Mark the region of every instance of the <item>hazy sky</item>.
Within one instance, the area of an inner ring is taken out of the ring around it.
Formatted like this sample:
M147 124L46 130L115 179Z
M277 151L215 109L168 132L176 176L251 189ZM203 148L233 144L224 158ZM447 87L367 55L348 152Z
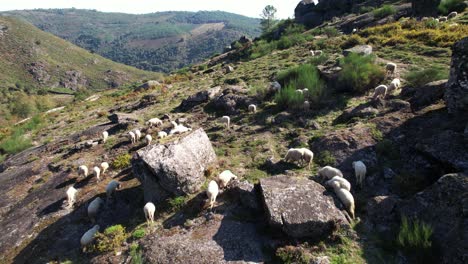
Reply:
M162 11L188 11L211 10L220 10L244 15L252 17L258 17L262 10L267 5L274 5L278 11L277 18L284 18L293 17L294 13L294 9L300 0L202 0L0 0L0 11L23 9L46 8L69 8L73 7L83 9L94 9L107 12L119 12L141 14Z

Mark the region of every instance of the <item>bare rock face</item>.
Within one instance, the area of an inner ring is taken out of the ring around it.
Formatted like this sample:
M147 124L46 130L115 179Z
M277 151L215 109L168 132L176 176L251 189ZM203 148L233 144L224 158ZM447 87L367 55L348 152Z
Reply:
M88 81L85 76L84 77L80 71L72 70L71 70L65 72L65 77L60 81L60 85L66 88L76 91L81 87L85 86L89 82Z
M402 90L402 95L406 97L412 96L409 101L413 109L420 109L431 104L435 103L439 100L443 98L447 82L447 80L441 80L437 81L431 82L421 87L408 87Z
M231 86L222 91L222 95L213 100L214 107L218 110L220 110L225 113L231 115L238 114L240 108L247 108L249 104L253 103L251 99L249 98L247 92L249 91L240 86Z
M121 124L125 124L138 123L138 118L137 116L133 114L123 113L115 113L107 117L112 123Z
M308 4L303 4L301 0L295 9L295 20L297 23L306 25L308 27L315 27L323 23L324 21L332 19L334 17L338 17L350 11L353 4L353 0L329 0L325 1L321 1L316 5L312 3Z
M143 185L146 200L151 201L159 201L166 198L170 194L177 196L191 194L198 192L205 180L204 172L212 163L216 161L216 155L209 139L204 130L201 128L174 142L163 145L152 145L142 149L137 152L132 161L133 172Z
M183 100L179 108L184 109L188 109L193 107L202 103L208 102L209 100L213 99L218 95L220 94L221 90L221 86L217 86L203 91L198 92L188 97L187 99Z
M325 189L323 186L313 181L303 178L290 177L281 175L279 176L271 177L260 180L260 187L267 217L271 226L281 229L288 235L295 238L304 237L317 237L326 236L330 234L336 226L348 223L342 212L335 206L332 196L328 196L324 195Z
M452 57L449 81L448 80L446 91L444 97L449 113L461 113L465 114L468 110L468 41L468 37L466 37L453 45L452 52Z
M160 85L161 84L157 81L153 80L149 80L138 87L137 90L147 90L151 88L151 89L156 87Z

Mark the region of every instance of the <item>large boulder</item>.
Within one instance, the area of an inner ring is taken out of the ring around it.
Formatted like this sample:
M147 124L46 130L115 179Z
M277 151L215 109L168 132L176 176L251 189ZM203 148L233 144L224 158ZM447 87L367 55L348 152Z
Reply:
M443 98L447 82L447 80L440 80L438 81L431 82L421 87L414 88L412 87L406 87L402 90L401 95L407 97L411 97L409 101L413 109L418 109L432 104Z
M332 197L324 194L326 191L323 186L313 181L303 178L290 177L281 175L262 179L260 181L260 187L266 213L269 223L272 227L281 229L288 235L295 238L304 237L321 237L329 235L338 226L348 222L342 212L337 208Z
M468 54L468 37L466 37L453 45L452 51L452 57L449 81L448 82L446 91L444 97L449 113L466 113L468 110L468 56L465 54Z
M353 0L329 0L325 1L319 1L317 5L313 3L305 4L301 0L295 9L295 19L296 23L303 24L308 27L314 27L318 26L324 22L324 21L332 19L334 17L338 17L346 13L350 12L353 4Z
M425 190L417 194L412 198L403 202L400 207L400 213L406 217L418 219L432 226L433 230L433 243L440 251L442 258L438 263L451 263L455 264L468 262L468 183L468 175L459 173L460 174L449 174L445 175L432 185Z
M348 56L349 54L354 53L361 55L368 55L372 54L373 48L372 50L372 46L368 45L358 45L351 48L342 51L344 56Z
M134 175L139 179L143 186L146 200L150 201L160 201L166 198L170 195L174 195L178 196L196 193L200 190L205 180L204 172L210 165L216 161L216 155L208 137L202 128L200 128L174 142L162 145L152 145L139 150L133 158L132 161Z
M207 102L210 100L214 99L216 96L220 94L221 90L221 86L217 86L212 88L198 92L197 93L190 96L186 99L182 101L181 105L178 107L184 109L188 109L200 104Z
M240 108L247 108L249 104L253 103L253 100L248 97L248 90L240 86L231 86L222 91L222 95L213 100L214 107L224 113L231 115L238 114Z

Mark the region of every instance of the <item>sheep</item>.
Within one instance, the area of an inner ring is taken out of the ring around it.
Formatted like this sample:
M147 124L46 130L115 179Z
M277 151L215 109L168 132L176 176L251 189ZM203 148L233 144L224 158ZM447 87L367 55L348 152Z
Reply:
M130 136L131 144L134 144L136 141L136 136L134 132L130 131L129 133L128 131L129 138Z
M102 162L100 165L102 169L102 173L104 176L104 174L109 167L109 163L107 162Z
M454 11L455 12L451 12L447 17L447 19L451 19L456 17L458 14L458 13Z
M352 163L352 167L354 168L355 172L356 179L359 186L362 187L363 182L365 178L367 169L366 170L366 165L361 161L356 161Z
M445 16L441 16L443 17L439 17L439 22L443 22L447 21L447 17Z
M147 145L150 145L152 140L152 136L149 134L148 133L145 137L146 143L147 141Z
M136 137L136 139L135 137L136 141L139 141L140 140L142 135L140 130L138 129L136 129L135 128L134 133Z
M257 109L256 105L252 104L251 103L248 107L249 112L256 113Z
M356 34L358 30L355 28L354 27L352 31L353 35L355 32Z
M88 170L87 166L83 165L81 165L80 167L79 165L78 172L79 175L83 174L85 178L86 177L88 176Z
M99 167L95 166L93 169L93 171L97 178L97 181L100 181L100 173L101 171Z
M433 20L436 22L439 23L439 19L437 18Z
M104 143L107 141L109 134L107 131L103 131L105 132L102 132L103 142Z
M95 225L95 226L84 233L80 240L80 243L82 247L83 252L85 251L85 247L93 242L95 238L96 233L98 232L100 227L99 225Z
M350 182L345 179L345 178L339 176L335 176L333 177L325 183L325 185L330 186L334 185L332 183L333 181L337 181L341 188L345 189L349 191L351 190L351 186Z
M427 17L424 17L420 19L422 20L420 21L424 22L429 20L431 18Z
M111 201L110 200L114 195L116 190L122 189L120 188L122 187L121 185L118 181L112 180L111 183L110 181L106 187L106 189L107 201Z
M346 208L350 214L352 219L356 218L355 217L355 206L354 199L352 195L349 191L345 189L340 187L340 184L336 181L332 181L331 184L333 188L335 193Z
M302 95L303 95L303 91L299 89L295 91L297 92L295 93Z
M210 181L208 186L207 193L206 191L208 197L210 206L210 209L211 211L215 203L217 195L218 195L219 189L217 182L213 180L211 181Z
M322 50L316 50L315 52L315 56L321 56L323 54Z
M99 209L104 202L103 201L100 197L97 197L89 204L87 209L88 215L88 216L93 224L95 222L95 218L99 211Z
M228 116L222 116L221 119L221 123L225 124L225 125L227 128L228 130L230 127L230 117Z
M233 174L230 170L226 170L224 171L218 175L218 180L219 186L221 189L226 187L231 180L233 179L237 179L237 176Z
M72 186L71 186L67 189L66 193L67 197L68 205L69 208L73 207L74 202L75 204L75 199L76 193L79 191Z
M306 148L302 148L298 149L302 152L302 155L301 160L305 161L308 166L309 170L310 169L311 161L312 163L313 157L314 155L312 151Z
M163 138L167 137L167 133L163 131L159 131L161 132L158 132L158 138L162 139Z
M318 170L318 175L323 178L326 179L331 179L335 176L343 177L343 176L342 172L338 169L330 166L326 166Z
M303 105L303 109L306 111L310 109L310 105L309 101L304 101Z
M394 78L390 84L387 89L387 93L389 93L393 91L398 89L400 87L401 83L399 79L397 78L395 78L395 80Z
M301 161L304 153L301 149L291 148L291 150L290 148L284 158L284 161L287 162L292 162Z
M163 122L158 118L152 118L150 119L146 122L144 123L150 127L150 128L154 126L159 127L157 126L162 126Z
M155 222L154 221L155 205L152 202L148 202L144 207L144 211L145 217L147 222L151 223Z
M175 134L180 134L185 132L193 130L190 128L188 128L180 124L178 125L169 132L170 135Z
M386 70L387 74L390 73L393 75L395 72L396 74L397 69L397 65L394 63L390 62L386 64Z
M374 91L373 98L371 99L375 100L380 97L385 98L387 92L387 88L388 89L386 85L380 85L376 87Z
M310 52L311 56L315 56L315 52L312 50L310 50Z
M174 121L172 121L170 122L173 128L175 128L179 125Z

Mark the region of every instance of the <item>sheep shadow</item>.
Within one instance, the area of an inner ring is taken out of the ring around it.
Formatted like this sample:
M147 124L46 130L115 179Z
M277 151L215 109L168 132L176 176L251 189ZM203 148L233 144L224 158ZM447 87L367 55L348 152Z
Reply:
M60 189L66 187L66 186L75 184L77 182L77 178L70 178L72 179L68 179L68 180L61 183L56 186L55 185L55 189Z

